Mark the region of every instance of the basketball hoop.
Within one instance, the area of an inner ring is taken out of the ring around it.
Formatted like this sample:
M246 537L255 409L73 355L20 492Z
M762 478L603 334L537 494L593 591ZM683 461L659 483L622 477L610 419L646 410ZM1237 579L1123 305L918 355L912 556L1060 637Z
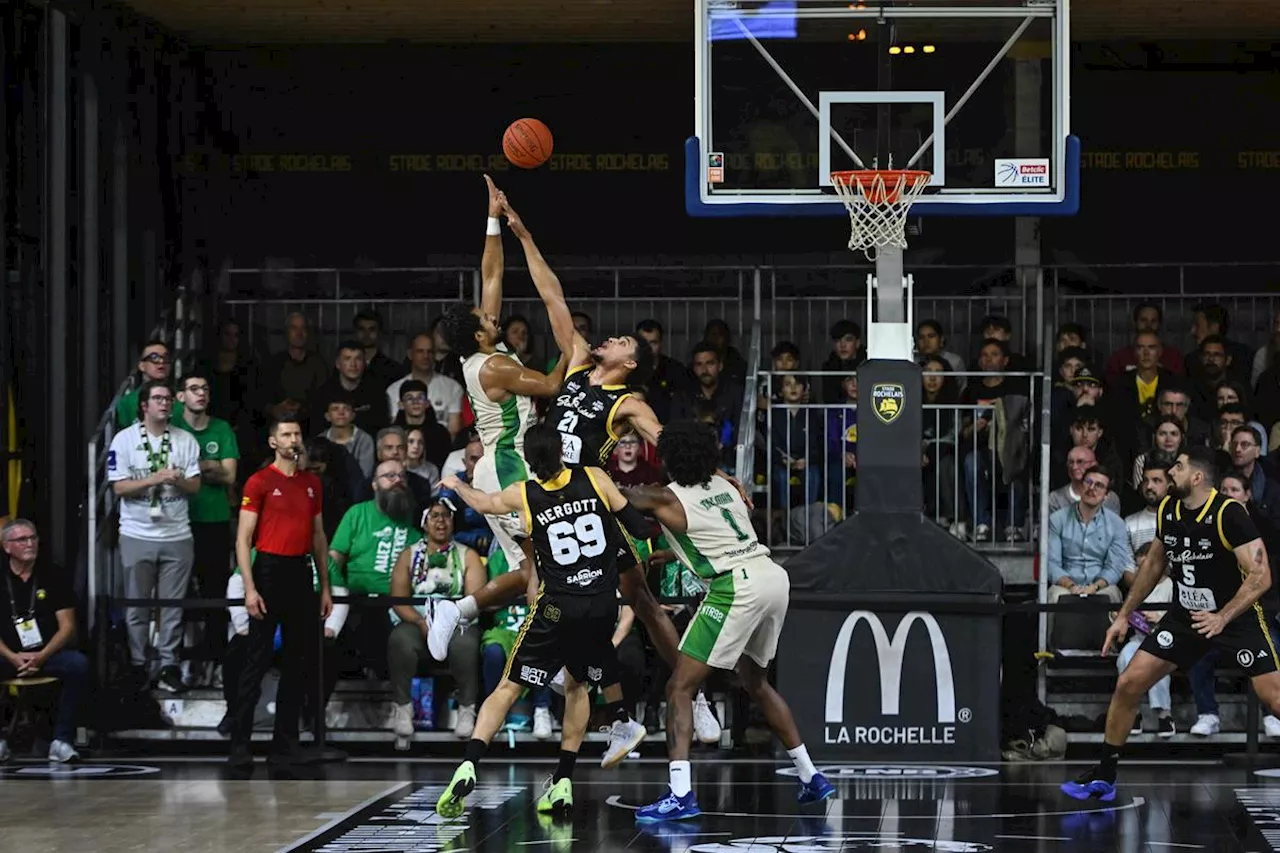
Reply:
M894 170L858 170L832 172L831 178L838 194L849 213L851 225L851 235L848 248L854 251L861 250L869 260L874 260L877 249L884 246L906 247L905 226L909 208L930 182L931 174L926 171Z

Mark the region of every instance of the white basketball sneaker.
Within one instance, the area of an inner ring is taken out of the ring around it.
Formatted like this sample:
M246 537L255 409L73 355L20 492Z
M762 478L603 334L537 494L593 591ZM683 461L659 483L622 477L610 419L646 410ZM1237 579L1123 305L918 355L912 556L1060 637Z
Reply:
M634 720L630 720L626 722L615 721L610 729L607 748L601 762L602 768L612 768L627 758L643 741L648 733L642 724Z
M395 705L392 718L392 727L395 738L395 750L400 751L407 751L410 747L411 740L414 733L414 718L413 707L411 703Z
M693 723L695 735L699 742L710 745L718 744L721 738L722 728L703 692L699 691L693 703Z
M435 660L443 662L447 659L448 649L461 621L461 613L456 603L450 600L442 599L434 602L427 638L429 652Z

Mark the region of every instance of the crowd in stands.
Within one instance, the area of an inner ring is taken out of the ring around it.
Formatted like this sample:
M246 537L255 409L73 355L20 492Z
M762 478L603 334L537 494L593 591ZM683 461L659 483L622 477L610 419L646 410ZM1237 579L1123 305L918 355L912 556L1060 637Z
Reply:
M119 548L127 597L242 597L233 559L233 526L244 480L269 460L266 424L289 414L302 420L307 437L303 463L323 484L323 525L330 544L328 575L335 595L468 595L507 567L484 518L439 484L452 473L467 481L481 455L457 355L450 352L437 323L411 338L405 353L384 353L380 317L361 313L335 353L318 353L309 320L300 312L287 317L283 351L257 358L247 353L238 324L224 322L211 350L176 378L169 348L159 340L144 345L137 366L141 383L116 406L118 431L108 456L108 478L120 499ZM1035 541L1039 476L1049 482L1048 552L1041 557L1052 600L1099 595L1118 602L1155 530L1155 510L1169 490L1167 470L1181 449L1205 445L1218 452L1222 491L1243 501L1280 554L1280 458L1267 453L1280 439L1280 315L1270 340L1233 341L1224 309L1208 303L1195 310L1195 349L1184 354L1164 342L1159 306L1141 303L1133 313L1133 343L1111 354L1093 350L1086 327L1069 322L1058 329L1049 422L1040 424L1032 361L1014 348L1011 321L995 314L981 321L978 347L966 357L947 349L946 330L935 319L918 322L915 339L925 403L922 467L926 513L971 543ZM844 319L833 324L826 352L808 352L789 340L772 345L755 406L757 515L771 542L791 543L773 528L813 504L849 511L857 482L858 368L866 357L859 324ZM123 614L134 687L178 693L200 685L235 690L249 615L235 606L228 611L131 608ZM644 319L633 332L653 349L657 368L640 390L661 421L694 418L716 425L730 471L741 427L748 366L725 322L713 319L685 363L665 351L662 324ZM414 725L406 716L414 680L432 667L414 606L385 609L340 605L325 622L324 697L346 676L388 682L397 712L387 724L401 741ZM525 609L522 600L469 624L439 671L448 674L457 704L451 722L458 737L469 737L476 707L497 684ZM615 642L622 654L628 702L646 701L645 726L657 730L664 674L638 623L622 607ZM632 433L619 440L609 472L623 486L661 481L650 447ZM648 580L660 597L692 597L700 590L655 544ZM1191 674L1199 716L1193 733L1211 734L1219 728L1211 660ZM506 345L526 364L547 367L527 320L513 315L503 327ZM551 691L536 691L517 712L539 738L552 737ZM1159 734L1172 734L1167 683L1150 692ZM34 528L5 529L10 566ZM714 741L720 726L700 698L699 737ZM1050 468L1041 473L1036 448L1044 437L1050 445ZM1072 622L1063 618L1051 641L1065 648ZM1144 629L1136 625L1119 665L1131 657ZM591 340L592 317L575 313L575 325ZM672 619L688 619L688 604L672 604ZM1280 737L1280 720L1267 719L1267 732ZM45 613L39 629L58 632ZM1168 600L1163 583L1151 600ZM1147 630L1161 614L1145 613ZM0 666L20 667L8 653Z

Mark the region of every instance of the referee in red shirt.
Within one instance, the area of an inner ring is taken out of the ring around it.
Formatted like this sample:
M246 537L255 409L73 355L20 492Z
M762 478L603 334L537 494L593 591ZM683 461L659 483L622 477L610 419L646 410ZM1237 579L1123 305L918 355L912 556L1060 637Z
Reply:
M252 770L251 736L255 709L260 698L262 678L270 667L277 625L282 626L282 672L278 690L270 764L282 767L316 761L298 745L300 704L305 689L316 675L319 621L327 617L332 607L327 571L328 543L323 529L321 483L317 476L297 467L304 440L298 419L285 416L271 425L268 442L275 455L273 463L252 475L244 486L235 553L244 584L245 606L251 618L239 688L231 714L231 768L242 771ZM308 554L315 559L320 586L318 600Z

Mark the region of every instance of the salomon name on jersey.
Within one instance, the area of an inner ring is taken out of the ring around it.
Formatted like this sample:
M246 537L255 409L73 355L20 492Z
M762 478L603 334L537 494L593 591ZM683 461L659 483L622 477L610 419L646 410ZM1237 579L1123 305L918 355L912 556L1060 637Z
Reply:
M592 364L578 366L566 378L548 414L548 420L554 423L563 441L562 457L565 464L571 467L590 465L602 466L606 465L620 436L614 432L614 418L619 404L630 395L625 385L595 386L589 382Z

